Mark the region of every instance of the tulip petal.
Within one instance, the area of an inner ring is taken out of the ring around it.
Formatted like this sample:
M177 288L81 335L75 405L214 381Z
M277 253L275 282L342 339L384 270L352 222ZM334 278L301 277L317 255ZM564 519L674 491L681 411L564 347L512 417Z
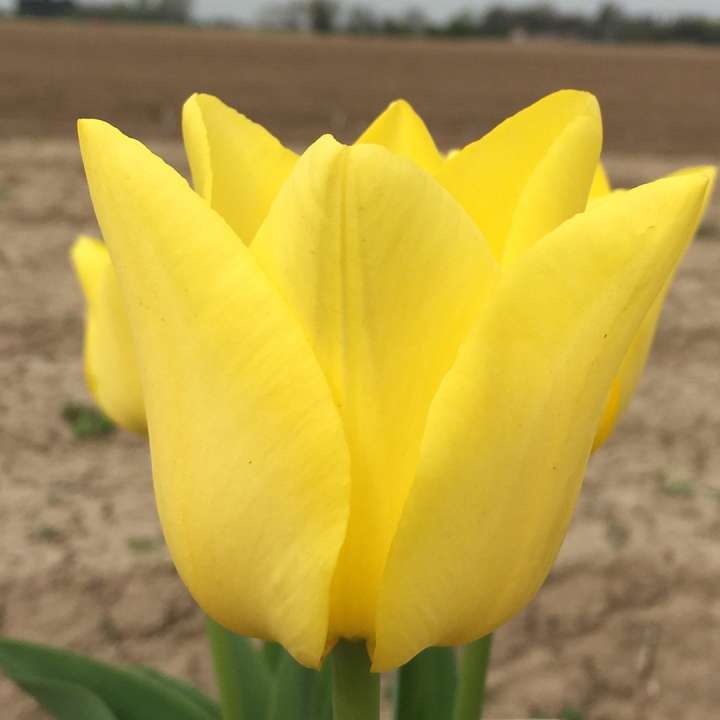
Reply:
M593 201L606 196L611 192L611 188L608 176L602 163L598 163L589 192L588 201Z
M297 161L297 155L285 147L264 128L210 95L194 93L183 106L183 134L195 188L226 221L246 244L250 243L267 212L277 192Z
M445 378L431 406L415 483L409 494L387 562L379 597L374 669L384 671L401 664L426 646L465 643L485 635L527 604L549 571L567 528L601 411L614 375L639 326L691 238L707 180L698 176L666 179L611 198L563 224L505 272L494 295Z
M81 235L71 248L71 258L86 299L86 316L84 346L84 358L86 383L97 404L115 423L128 430L141 433L146 432L146 425L143 395L130 328L117 280L107 248L101 241Z
M592 451L600 448L612 433L620 418L627 408L639 382L647 362L664 302L672 280L672 276L662 289L642 323L631 345L613 382L596 435ZM682 176L699 174L707 179L707 185L702 207L692 231L694 235L709 203L715 186L716 168L707 166L680 169L672 176ZM677 265L672 274L677 270Z
M573 215L584 210L592 180L598 163L602 141L602 124L597 100L588 93L568 90L549 95L502 123L487 135L446 160L437 177L473 218L492 247L496 257L504 262L514 261L535 242Z
M620 417L624 413L639 382L648 359L660 315L670 283L668 282L658 296L641 324L634 338L612 383L598 427L592 448L593 452L603 445L612 433Z
M404 100L396 100L389 105L370 125L357 140L355 144L374 144L383 146L395 154L408 158L420 167L432 174L438 171L442 165L443 160L428 129L423 121L408 102Z
M435 181L410 162L374 145L344 147L325 135L304 154L277 199L251 248L261 266L297 315L326 374L342 416L351 456L353 479L350 524L335 583L331 636L367 637L373 633L375 595L385 556L413 475L427 410L440 380L455 358L458 346L474 322L495 274L495 264L488 247L467 215Z
M83 158L97 216L109 246L127 306L145 392L158 509L168 545L179 572L201 607L214 619L238 633L278 640L303 664L318 665L325 649L331 581L345 534L349 507L349 462L342 426L326 381L303 334L246 249L223 220L200 199L175 172L138 143L100 121L81 121L79 128Z

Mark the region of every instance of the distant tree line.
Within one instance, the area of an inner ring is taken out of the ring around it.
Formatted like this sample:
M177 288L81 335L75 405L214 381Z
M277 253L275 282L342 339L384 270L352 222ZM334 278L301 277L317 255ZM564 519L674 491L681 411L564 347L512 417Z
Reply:
M421 8L412 8L398 15L378 12L365 5L337 0L280 0L265 7L258 20L261 27L280 30L367 35L430 36L465 38L547 37L576 39L603 42L661 42L720 43L720 19L686 15L665 20L649 15L629 15L616 3L608 2L593 15L558 10L546 2L511 8L499 3L484 11L464 10L443 21L433 21ZM118 0L111 4L93 4L92 0L17 0L17 13L23 15L64 16L146 21L187 22L191 20L192 0Z
M421 8L412 8L401 14L388 14L377 12L365 5L341 3L336 0L291 0L270 6L261 14L260 23L265 27L288 30L309 30L322 33L336 32L367 35L426 36L505 38L517 36L568 38L602 42L673 42L720 43L720 18L712 19L700 16L684 16L665 20L649 15L629 15L617 4L608 2L592 15L557 10L549 2L511 8L499 3L484 11L464 10L451 16L446 21L433 21Z
M94 4L90 2L79 3L72 0L17 0L16 11L17 15L32 16L94 18L118 20L157 21L185 23L191 20L192 0L137 0L124 2L120 0L109 4Z

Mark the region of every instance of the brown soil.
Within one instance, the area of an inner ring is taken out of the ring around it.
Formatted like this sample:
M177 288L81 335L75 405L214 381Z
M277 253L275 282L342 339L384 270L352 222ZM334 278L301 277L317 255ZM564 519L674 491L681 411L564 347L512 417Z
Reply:
M576 87L596 91L606 115L608 150L626 152L720 155L720 95L717 91L720 63L719 50L672 46L656 48L585 46L579 44L398 41L253 34L230 31L68 23L0 21L0 136L71 136L77 116L101 117L136 135L175 137L180 103L195 90L215 93L293 143L304 144L328 130L347 140L354 139L373 114L395 97L404 96L419 107L444 148L463 144L529 102L560 87Z
M296 142L305 141L328 125L351 136L370 113L401 90L425 110L445 145L469 138L472 125L486 126L509 108L562 83L597 88L609 105L610 167L618 183L630 185L686 163L720 158L720 98L709 92L720 71L720 55L688 49L607 51L599 48L435 44L326 41L173 30L156 31L98 27L88 34L73 26L0 23L0 134L35 137L0 141L0 594L0 633L69 647L108 659L149 663L210 688L212 683L201 618L175 575L164 548L154 508L145 442L120 431L103 439L75 441L59 414L68 401L87 401L80 361L82 302L66 256L75 233L96 231L76 149L69 135L75 114L101 115L144 137L160 137L151 146L182 167L180 148L165 137L175 133L178 101L195 88L214 90ZM720 666L720 342L720 218L714 206L701 240L690 251L669 299L652 360L637 397L614 439L593 459L576 518L552 577L528 610L498 633L491 676L488 718L556 716L564 706L580 709L586 720L707 720L720 706L716 669ZM0 705L7 720L30 720L45 717L6 682L0 679ZM666 143L683 156L670 161L660 158ZM290 62L299 81L288 82ZM497 80L497 64L510 79ZM628 155L638 149L655 155Z

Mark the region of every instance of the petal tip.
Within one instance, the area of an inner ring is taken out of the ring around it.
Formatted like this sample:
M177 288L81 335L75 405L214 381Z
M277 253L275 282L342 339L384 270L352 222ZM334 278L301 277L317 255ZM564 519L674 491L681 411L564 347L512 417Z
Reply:
M704 168L698 168L696 171L670 177L666 179L671 183L678 186L678 189L689 195L697 195L704 197L713 179L713 175Z
M713 165L700 165L681 169L672 174L671 177L689 177L698 176L706 179L706 189L708 193L711 193L717 180L717 167Z
M91 118L80 118L77 122L77 128L78 136L81 142L85 140L91 140L101 134L106 134L110 130L118 132L114 127L105 121Z
M216 96L209 93L199 92L194 92L185 103L192 101L198 108L202 110L203 106L212 105L217 105L225 107L229 107L221 100Z
M393 110L405 112L409 111L414 113L414 109L411 104L404 98L397 98L388 104L387 110Z
M105 249L104 243L97 239L87 235L77 235L70 249L70 254L71 258L76 265L83 262L86 258L95 257Z
M350 147L337 140L332 133L325 133L308 146L307 152L312 148L331 147L337 150Z
M599 102L596 96L590 91L573 88L566 88L553 93L550 95L559 98L576 100L579 104L587 105L588 109L593 109L599 108Z
M197 91L188 96L182 106L182 110L183 114L189 109L193 107L197 106L200 95Z
M105 121L97 119L80 119L77 124L78 138L82 157L87 170L88 164L87 160L91 152L95 156L102 156L108 148L109 144L121 141L131 140L126 135L109 123Z
M107 248L101 241L87 235L78 235L70 249L70 259L87 302L92 302L98 291L102 272L109 261L109 256Z

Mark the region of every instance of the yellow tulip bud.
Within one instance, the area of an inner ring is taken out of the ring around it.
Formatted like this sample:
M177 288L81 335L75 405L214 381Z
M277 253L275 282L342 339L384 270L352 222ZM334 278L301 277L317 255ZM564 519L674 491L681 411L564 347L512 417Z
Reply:
M299 661L315 667L338 638L364 638L377 671L393 669L427 646L466 643L490 632L527 604L544 579L562 542L608 399L622 406L614 384L699 222L710 178L705 170L672 177L587 204L596 189L602 131L597 101L586 93L563 91L543 99L453 155L442 158L420 117L404 102L393 103L351 147L322 136L298 159L258 126L208 96L193 96L185 106L183 125L196 191L145 147L99 120L80 121L80 144L95 210L112 256L137 355L149 427L157 503L169 548L182 578L206 613L237 633L280 641Z

